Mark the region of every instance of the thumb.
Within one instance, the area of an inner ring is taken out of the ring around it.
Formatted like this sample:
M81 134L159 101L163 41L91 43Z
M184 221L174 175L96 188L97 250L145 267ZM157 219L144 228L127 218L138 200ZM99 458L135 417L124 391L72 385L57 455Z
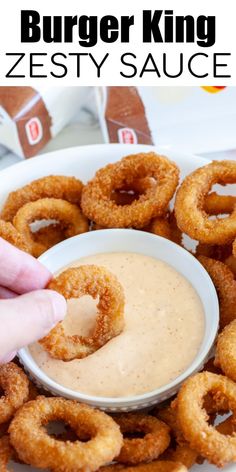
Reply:
M0 334L0 363L8 362L20 348L28 345L44 337L57 323L63 319L66 313L66 302L63 296L51 290L39 290L18 297L13 299L5 300L0 300L0 323L1 327Z

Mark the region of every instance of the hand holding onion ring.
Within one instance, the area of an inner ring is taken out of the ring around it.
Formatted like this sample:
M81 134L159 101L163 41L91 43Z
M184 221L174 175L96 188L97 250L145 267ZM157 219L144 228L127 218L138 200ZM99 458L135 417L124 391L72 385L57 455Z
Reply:
M118 335L123 330L124 324L124 296L123 289L116 277L104 268L92 265L88 265L68 269L63 272L49 284L49 288L58 292L63 295L66 299L77 298L87 294L95 298L99 297L98 312L96 323L93 334L89 337L85 337L78 335L69 336L65 334L62 323L58 325L44 338L40 342L51 355L57 359L68 360L85 357L91 354L106 343L113 337Z

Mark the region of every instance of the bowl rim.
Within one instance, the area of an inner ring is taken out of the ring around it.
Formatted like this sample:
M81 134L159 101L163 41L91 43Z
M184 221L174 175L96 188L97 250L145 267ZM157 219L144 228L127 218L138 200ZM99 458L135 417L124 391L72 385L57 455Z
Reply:
M206 345L202 353L198 352L190 365L185 371L172 381L158 388L145 393L131 396L119 397L105 397L92 395L72 390L59 384L40 369L39 374L35 372L31 361L29 352L27 347L20 349L18 353L20 360L33 377L37 379L41 384L47 388L68 398L73 398L79 401L103 407L107 405L107 407L119 405L119 407L135 404L146 403L150 403L151 399L159 396L170 390L176 389L191 375L198 371L208 357L217 335L219 323L219 304L217 294L215 288L211 279L207 272L196 258L184 248L167 239L147 232L129 229L105 229L92 232L84 233L65 240L56 245L44 253L39 259L43 264L45 259L66 248L72 244L83 239L92 238L99 233L101 237L109 237L113 234L120 234L131 233L137 237L137 233L142 233L142 237L146 237L147 241L151 239L173 249L191 263L194 271L195 266L202 275L202 281L208 285L208 289L211 293L211 301L213 308L214 317L211 330L210 335L206 341ZM205 319L207 315L204 309ZM206 332L206 324L205 326L204 335ZM132 252L137 253L137 250Z

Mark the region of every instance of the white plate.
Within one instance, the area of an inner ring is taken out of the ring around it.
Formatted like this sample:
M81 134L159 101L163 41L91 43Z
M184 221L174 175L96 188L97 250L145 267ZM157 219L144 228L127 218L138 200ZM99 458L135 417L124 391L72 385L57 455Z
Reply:
M138 152L143 152L153 150L160 153L165 154L165 150L155 147L140 145L129 145L112 144L108 145L97 145L74 148L50 153L19 163L0 172L0 207L3 204L9 192L33 180L43 176L52 174L76 176L85 182L93 176L96 170L110 162L114 162L126 155ZM176 162L180 169L182 178L198 167L205 165L208 161L206 159L192 155L185 155L171 151L167 153L169 158ZM202 465L193 467L190 472L215 472L220 469L205 463ZM24 465L13 464L13 470L16 472L25 472L29 471L33 472L37 470ZM236 465L232 465L220 470L230 472L236 471Z

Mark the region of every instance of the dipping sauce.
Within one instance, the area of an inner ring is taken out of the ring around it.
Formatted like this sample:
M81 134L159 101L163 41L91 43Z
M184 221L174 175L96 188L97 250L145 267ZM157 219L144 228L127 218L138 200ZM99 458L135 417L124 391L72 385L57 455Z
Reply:
M192 362L196 355L203 339L204 329L204 313L201 301L194 288L185 278L169 265L157 259L134 253L109 253L90 256L75 262L70 266L76 266L87 264L93 264L103 266L115 274L123 286L125 294L125 327L123 332L87 358L65 362L51 358L38 343L30 346L30 351L36 362L45 373L59 384L76 391L91 395L107 397L123 397L136 395L151 391L170 382L183 373ZM68 301L68 315L63 323L67 334L90 335L96 315L96 301L88 296Z

